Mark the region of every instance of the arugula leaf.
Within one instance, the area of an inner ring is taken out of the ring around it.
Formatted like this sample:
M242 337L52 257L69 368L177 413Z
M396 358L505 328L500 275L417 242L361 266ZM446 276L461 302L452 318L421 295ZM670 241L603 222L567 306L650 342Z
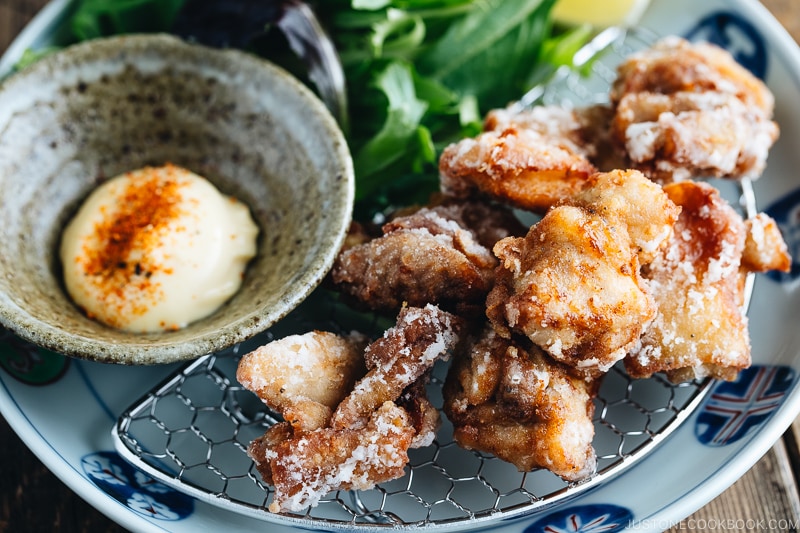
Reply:
M421 120L428 107L427 103L417 98L410 66L398 61L389 63L376 77L376 85L387 98L387 115L382 127L354 156L354 165L356 173L360 178L357 198L361 199L368 195L376 186L376 179L380 172L414 148L409 146L417 135Z
M550 20L547 14L556 0L489 0L478 4L475 10L451 25L445 35L417 58L416 64L420 73L440 81L462 95L474 95L479 101L481 112L485 112L494 107L503 106L526 91L524 80L538 58L541 45L550 34Z

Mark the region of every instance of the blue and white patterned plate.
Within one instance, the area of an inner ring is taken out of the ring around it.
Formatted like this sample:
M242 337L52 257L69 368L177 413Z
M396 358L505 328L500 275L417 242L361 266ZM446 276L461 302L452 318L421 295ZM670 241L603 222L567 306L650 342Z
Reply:
M800 413L800 330L795 323L800 313L800 259L789 274L756 277L749 315L754 364L733 383L716 383L696 411L658 447L620 475L574 499L548 507L520 519L494 524L493 532L662 530L674 525L726 489L766 452ZM297 530L226 510L160 484L129 465L114 450L110 430L123 410L157 383L177 370L175 366L137 367L112 366L68 358L28 346L10 335L0 333L0 412L33 452L63 481L88 502L131 531L194 531L203 530L248 531L264 529L277 533ZM800 257L800 150L794 148L800 138L800 53L795 42L756 0L653 0L640 24L659 35L674 34L712 41L729 49L740 62L765 79L776 98L776 116L782 135L770 154L767 171L754 185L759 210L767 211L778 221L794 257ZM70 4L69 0L54 0L33 21L0 59L0 76L6 73L26 48L56 43Z

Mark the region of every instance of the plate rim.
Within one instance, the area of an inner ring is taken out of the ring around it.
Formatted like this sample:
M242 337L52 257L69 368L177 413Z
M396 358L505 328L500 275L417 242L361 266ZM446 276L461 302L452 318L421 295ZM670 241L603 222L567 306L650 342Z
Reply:
M646 515L637 518L637 522L647 522L651 524L678 524L727 489L767 453L800 413L800 384L796 379L791 391L764 426L737 445L736 451L729 454L704 481L686 490L678 497ZM131 531L170 531L137 514L111 498L75 469L41 433L26 414L5 383L9 376L0 376L0 412L17 435L43 464L72 490L105 516ZM754 23L765 30L764 35L776 51L797 67L787 72L800 90L800 47L787 31L758 0L728 0L725 5L730 11L741 11L755 19ZM68 0L51 0L18 35L0 58L0 77L7 73L25 49L54 27L72 2ZM638 464L610 481L610 485L622 483L635 472L645 469L669 448L667 444L682 432L691 430L687 423ZM518 527L539 518L539 513L514 520L512 524ZM580 502L583 497L557 504L546 510L550 512ZM599 487L586 498L594 499L603 487ZM74 360L73 364L79 365L96 363ZM261 521L274 529L277 524Z

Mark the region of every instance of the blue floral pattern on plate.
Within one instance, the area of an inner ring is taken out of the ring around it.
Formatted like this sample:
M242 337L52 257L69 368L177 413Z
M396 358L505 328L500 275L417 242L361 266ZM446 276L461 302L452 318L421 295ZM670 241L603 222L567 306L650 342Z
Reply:
M620 531L628 527L632 523L633 515L629 509L620 506L608 504L593 504L566 508L547 515L525 528L524 533L608 533Z
M735 443L766 421L781 404L795 380L795 371L789 366L775 366L757 365L740 372L736 380L731 382L720 382L715 385L698 416L695 425L695 434L699 441L705 445L717 447Z
M768 61L767 48L763 36L751 23L737 14L725 11L720 11L711 14L700 20L686 35L687 39L697 41L701 40L710 42L728 50L738 62L749 70L756 76L762 79L766 78Z
M102 490L138 514L157 519L171 521L181 520L191 515L194 509L194 500L190 497L174 490L144 474L127 463L115 452L102 451L84 456L80 461L85 474Z

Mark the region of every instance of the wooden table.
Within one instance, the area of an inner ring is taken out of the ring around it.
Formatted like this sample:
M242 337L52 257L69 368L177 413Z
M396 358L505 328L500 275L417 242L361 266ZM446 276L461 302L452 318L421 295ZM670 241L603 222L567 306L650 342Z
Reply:
M0 418L0 518L0 531L15 531L104 532L124 531L125 530L86 503L59 480L34 456L12 430L4 419ZM800 473L800 417L790 429L757 464L725 492L691 516L677 524L671 531L686 531L698 524L736 524L752 520L754 524L781 523L797 523L800 518L800 499L797 480ZM24 26L48 0L0 0L0 54ZM800 43L800 0L762 0L765 4Z

